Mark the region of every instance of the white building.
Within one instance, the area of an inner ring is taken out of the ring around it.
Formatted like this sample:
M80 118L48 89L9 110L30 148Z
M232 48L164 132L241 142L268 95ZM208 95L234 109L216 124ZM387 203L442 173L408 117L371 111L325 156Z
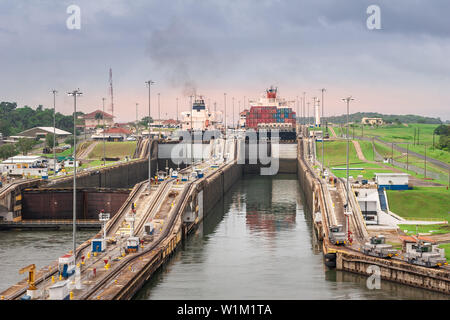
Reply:
M2 173L5 172L9 175L14 176L36 176L40 177L47 176L47 159L43 157L37 156L15 156L7 159L0 163L0 170Z
M355 187L356 199L360 207L363 216L367 225L372 224L378 224L378 214L381 209L379 202L379 197L378 190L373 188L366 188L356 189Z
M375 173L376 182L378 186L378 188L383 188L389 190L408 190L409 176L407 173Z

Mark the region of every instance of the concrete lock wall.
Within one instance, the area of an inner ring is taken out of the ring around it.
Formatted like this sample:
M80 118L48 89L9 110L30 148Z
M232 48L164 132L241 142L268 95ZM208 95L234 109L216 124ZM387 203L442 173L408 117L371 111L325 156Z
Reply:
M44 190L22 191L22 219L26 220L47 219L72 219L73 201L73 191L69 189L64 190ZM99 212L103 209L112 216L116 213L128 197L130 190L111 190L107 191L91 190L77 190L77 219L92 219L97 220Z
M222 170L218 170L214 175L206 180L203 186L203 200L204 212L208 213L214 206L232 186L236 182L242 177L243 173L243 166L236 164L232 164L227 166Z
M142 159L126 163L120 164L116 166L106 168L96 171L91 171L84 174L81 172L77 178L77 188L89 188L93 187L106 188L129 188L142 181L148 179L148 159ZM51 184L51 187L62 188L73 187L73 177L67 177L67 179L63 179L56 181ZM157 159L152 159L152 175L156 175Z

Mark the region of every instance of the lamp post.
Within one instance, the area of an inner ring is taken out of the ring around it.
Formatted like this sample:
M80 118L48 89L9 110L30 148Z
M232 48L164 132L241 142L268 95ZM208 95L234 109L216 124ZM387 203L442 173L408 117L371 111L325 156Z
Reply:
M52 90L53 96L53 102L54 106L53 111L53 124L54 130L53 143L53 147L54 165L54 176L56 176L56 149L55 151L56 143L56 97L55 99L57 91L56 90Z
M149 80L145 82L147 84L148 88L148 95L149 93L148 102L148 140L149 138L148 146L149 150L148 161L148 169L149 191L151 188L151 148L150 129L151 109L151 85L155 84L155 82L151 80Z
M322 126L322 172L323 174L324 166L324 131ZM324 90L325 92L327 90L324 88L321 89L320 89L322 93L322 120L324 120Z
M106 98L103 97L102 99L103 111L102 120L103 118L103 164L105 167L106 163L106 149L105 132L106 129L105 124L105 102Z
M347 103L347 137L346 135L347 143L347 169L346 167L347 183L346 187L347 189L347 201L346 206L348 211L349 203L349 105L350 101L354 100L351 96L349 97L343 99L341 99ZM348 226L347 229L348 231Z
M138 113L138 107L139 103L136 103L136 132L138 136L140 136L139 129Z
M74 111L73 115L74 127L74 139L73 156L74 162L73 185L73 252L74 258L76 261L76 177L77 173L76 146L76 117L77 119L76 112L76 102L77 96L81 96L82 94L79 90L79 89L73 91L68 93L69 96L73 96L74 98Z
M302 105L303 112L302 112L304 125L306 124L305 113L305 109L306 99L305 101L306 97L305 99L306 92L303 92L303 107Z

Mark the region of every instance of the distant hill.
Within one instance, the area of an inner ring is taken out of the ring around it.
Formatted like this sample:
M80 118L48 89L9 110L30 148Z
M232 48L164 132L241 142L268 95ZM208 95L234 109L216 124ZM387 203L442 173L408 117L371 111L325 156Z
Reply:
M349 122L358 122L360 123L363 117L376 118L382 118L385 122L389 122L396 123L394 122L409 123L413 123L436 124L443 124L440 118L425 117L423 116L407 114L409 115L387 115L378 113L370 112L359 112L357 113L349 114ZM332 123L346 123L346 115L339 116L325 117L325 120Z

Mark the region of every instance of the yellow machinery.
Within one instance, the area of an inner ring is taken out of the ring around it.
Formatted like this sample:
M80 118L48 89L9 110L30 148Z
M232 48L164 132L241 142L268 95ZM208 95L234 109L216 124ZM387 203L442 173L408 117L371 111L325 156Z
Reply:
M19 274L22 274L28 271L29 273L27 282L29 283L29 287L28 290L35 290L37 289L35 285L35 264L30 264L30 265L19 270Z

